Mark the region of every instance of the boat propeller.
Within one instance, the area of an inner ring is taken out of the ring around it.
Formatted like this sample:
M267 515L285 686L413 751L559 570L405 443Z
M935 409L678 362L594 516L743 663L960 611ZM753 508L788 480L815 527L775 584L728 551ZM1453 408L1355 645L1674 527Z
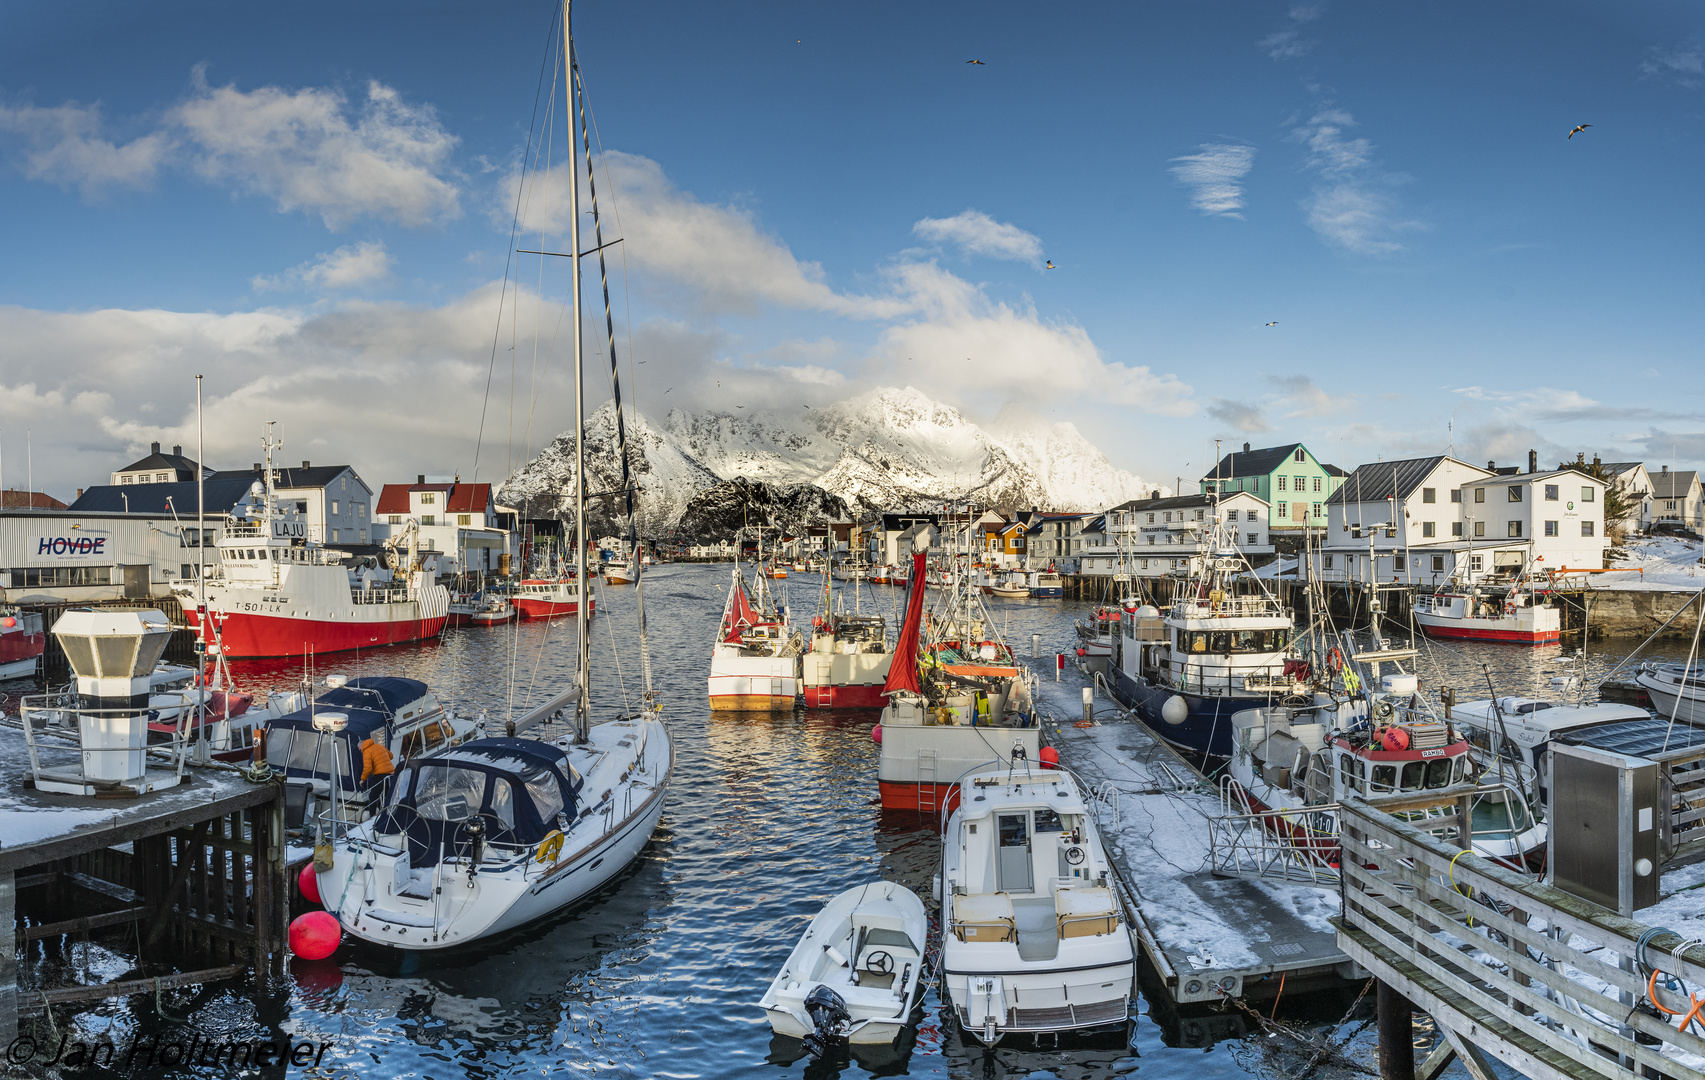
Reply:
M805 998L804 1007L814 1023L814 1031L803 1040L805 1048L813 1058L822 1058L830 1046L844 1043L850 1034L851 1017L843 998L828 986L819 985Z

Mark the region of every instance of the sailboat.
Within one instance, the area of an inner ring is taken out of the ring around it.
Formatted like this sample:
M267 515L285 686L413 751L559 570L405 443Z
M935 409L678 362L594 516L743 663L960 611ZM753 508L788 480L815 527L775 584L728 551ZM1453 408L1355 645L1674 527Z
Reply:
M562 910L618 877L641 853L660 820L674 761L673 745L649 685L643 593L635 583L642 670L646 685L639 710L594 725L591 718L589 597L586 546L585 419L581 257L578 154L573 154L569 192L576 420L577 675L574 687L504 723L504 736L474 740L447 751L409 761L396 775L390 801L380 813L340 835L319 837L314 860L320 892L346 932L371 943L412 950L436 950L475 942ZM601 272L604 259L582 82L573 43L569 0L564 0L561 15L565 94L589 176L591 211ZM634 518L634 487L629 466L612 328L609 339L619 447L630 524ZM317 714L315 727L335 732L351 718L334 712Z

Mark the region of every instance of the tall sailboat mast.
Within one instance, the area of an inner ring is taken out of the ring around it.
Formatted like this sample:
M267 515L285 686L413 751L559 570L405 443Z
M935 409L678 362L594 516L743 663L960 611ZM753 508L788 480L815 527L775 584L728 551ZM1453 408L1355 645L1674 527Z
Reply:
M581 250L577 155L570 153L571 170L569 194L571 276L573 299L573 350L575 375L576 449L575 533L577 585L577 675L578 701L575 724L577 741L586 742L589 732L589 596L586 560L586 533L585 422L584 401ZM575 122L575 60L571 24L571 0L564 0L562 16L565 96L568 120L571 129Z

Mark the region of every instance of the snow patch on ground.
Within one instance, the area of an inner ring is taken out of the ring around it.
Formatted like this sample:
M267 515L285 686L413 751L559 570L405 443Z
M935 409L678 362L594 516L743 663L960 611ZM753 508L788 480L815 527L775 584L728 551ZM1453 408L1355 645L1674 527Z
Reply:
M1705 586L1705 568L1700 562L1705 546L1698 542L1682 538L1660 537L1631 538L1616 549L1612 565L1622 571L1592 575L1594 588L1658 591L1697 591Z

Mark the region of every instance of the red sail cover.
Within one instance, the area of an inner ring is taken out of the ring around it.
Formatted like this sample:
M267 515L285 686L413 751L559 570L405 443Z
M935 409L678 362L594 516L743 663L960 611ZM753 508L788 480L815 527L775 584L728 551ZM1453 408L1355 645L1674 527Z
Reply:
M745 630L759 624L760 616L751 604L744 587L738 584L733 588L733 601L724 625L724 642L739 642Z
M889 671L882 692L886 694L900 690L908 690L921 694L922 690L918 669L919 638L924 596L924 574L925 552L919 551L914 554L906 614L895 648Z

